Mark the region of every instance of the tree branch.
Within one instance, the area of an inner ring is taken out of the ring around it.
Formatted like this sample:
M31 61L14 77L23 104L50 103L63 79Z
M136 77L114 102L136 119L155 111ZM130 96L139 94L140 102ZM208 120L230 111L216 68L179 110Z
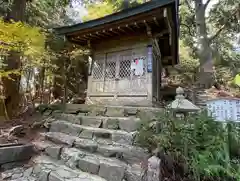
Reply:
M226 28L226 23L224 23L221 27L215 34L216 35L214 35L209 38L209 42L213 41L216 37L218 37L221 32ZM235 16L238 11L239 10L237 10L233 12L231 16L231 17Z
M193 36L193 32L192 34L191 29L188 25L184 24L181 23L180 26L185 26L188 30L190 36Z
M207 1L204 5L204 9L206 9L209 4L211 1L212 0L207 0Z
M192 14L193 12L194 14L194 11L190 4L188 0L185 0L186 3L188 7Z
M209 42L211 42L216 38L217 38L222 31L223 31L226 26L226 24L222 25L222 27L214 34L216 35L214 35L209 38Z

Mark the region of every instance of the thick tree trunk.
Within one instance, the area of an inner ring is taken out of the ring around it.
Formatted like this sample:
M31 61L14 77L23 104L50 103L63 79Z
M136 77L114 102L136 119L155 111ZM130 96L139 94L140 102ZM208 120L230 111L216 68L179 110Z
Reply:
M20 98L19 89L21 77L20 75L12 74L9 78L5 78L3 79L3 83L5 91L5 103L7 112L9 117L11 118L14 114L18 112ZM4 18L8 21L12 20L17 21L24 21L25 19L24 14L25 16L26 4L26 0L14 0L11 8L8 13L6 18ZM6 60L5 64L7 65L6 70L10 71L13 70L20 69L21 65L21 63L20 54L12 51Z
M202 0L195 0L195 5L196 25L196 30L198 37L198 54L200 62L200 69L199 80L202 85L207 88L208 87L211 85L212 81L213 68L212 53L210 44L209 40L207 36L207 32L205 14L205 5L204 5Z
M12 116L17 114L19 106L20 97L19 90L21 77L20 75L12 74L7 77L2 79L4 87L5 97L5 102L6 110L10 119ZM4 70L9 71L19 69L21 65L20 56L14 52L10 52L10 54L7 59L7 62L4 62L7 64L7 68Z

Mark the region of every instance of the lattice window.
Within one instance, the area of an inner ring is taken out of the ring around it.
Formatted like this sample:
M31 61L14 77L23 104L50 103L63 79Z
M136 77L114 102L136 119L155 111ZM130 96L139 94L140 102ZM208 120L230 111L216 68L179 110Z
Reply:
M102 79L103 77L104 62L103 61L97 62L98 61L94 62L93 69L92 74L93 72L93 79Z
M131 75L131 60L124 60L120 62L119 75L120 78L129 78Z
M116 77L116 62L107 62L106 65L106 78L108 78L112 79Z

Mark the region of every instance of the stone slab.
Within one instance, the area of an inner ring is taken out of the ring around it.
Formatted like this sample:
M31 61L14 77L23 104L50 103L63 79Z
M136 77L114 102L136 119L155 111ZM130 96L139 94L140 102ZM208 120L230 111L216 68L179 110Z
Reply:
M140 164L140 162L144 159L148 158L149 155L146 150L142 149L142 148L129 145L126 146L122 145L99 145L98 148L97 152L98 152L107 157L116 157L130 164Z
M80 138L92 139L94 135L94 132L92 130L84 129L79 135Z
M81 121L83 126L87 126L99 128L102 126L102 128L116 130L120 130L118 129L124 130L130 132L135 131L137 128L138 124L140 120L139 118L131 117L111 117L93 116L77 116L83 121Z
M112 141L122 144L132 145L133 143L134 137L132 133L124 132L126 131L119 131L121 130L113 132L112 133Z
M49 176L51 172L51 170L42 170L38 177L38 181L48 181L49 180Z
M75 136L77 136L82 132L82 128L77 125L79 124L68 123L70 122L64 121L54 121L56 122L52 122L50 127L50 131L53 132L60 132Z
M40 140L42 141L36 141L32 142L32 143L37 151L43 151L48 147L52 145L52 144L45 140ZM45 134L43 134L41 135L45 137Z
M104 106L97 106L91 105L93 106L89 107L90 108L89 111L88 115L91 116L105 116L106 114L107 108Z
M114 141L118 142L118 141L122 139L127 140L129 141L125 141L125 145L126 144L132 143L132 138L133 140L132 134L124 131L118 130L112 130L101 128L96 128L83 126L79 126L85 131L92 132L94 137L100 138L111 139ZM78 136L81 137L81 134Z
M12 146L6 147L0 147L0 165L13 162L22 161L30 159L31 157L34 153L34 146L30 144L25 145Z
M66 112L70 113L83 112L93 116L111 116L116 117L133 116L137 116L140 111L149 112L161 112L162 110L163 109L154 107L146 106L122 106L104 105L95 105L77 104L67 104L66 107Z
M130 132L136 131L139 125L141 120L138 118L132 118L134 117L131 118L119 119L119 127L120 129L125 131Z
M47 154L48 155L53 158L55 159L59 159L60 157L62 147L60 146L50 146L46 148L45 151Z
M125 163L113 158L107 158L99 155L95 155L90 153L78 150L74 148L63 148L61 158L65 163L70 161L74 162L71 164L76 164L77 161L78 165L76 167L81 169L83 171L98 175L105 179L109 181L122 181L123 178L126 165ZM112 171L111 172L111 173L108 172Z
M124 179L128 181L137 181L136 179L140 178L141 175L139 171L131 167L127 167L126 164L115 159L107 158L89 153L83 152L74 148L64 148L62 152L62 161L58 160L53 160L49 157L43 155L35 157L32 161L34 166L29 168L23 169L24 168L17 169L13 172L1 174L3 178L11 178L11 181L123 181ZM70 167L65 163L71 160L72 161L77 161L77 168ZM61 162L64 161L65 165Z
M106 116L113 117L124 117L125 116L124 113L124 108L118 107L107 107Z
M124 111L124 115L127 116L136 116L138 112L138 108L136 107L131 107L133 108L127 107L129 108L125 108Z
M124 177L125 169L126 167L120 164L116 164L115 162L103 161L102 160L100 164L99 175L100 177L104 178L109 181L122 181Z
M48 140L55 142L53 143L64 144L70 146L72 146L74 144L76 137L68 135L63 133L57 132L49 132L41 134Z
M82 170L70 168L64 165L62 162L53 160L51 158L41 155L43 156L37 156L37 157L33 159L34 165L34 174L38 176L42 174L43 172L47 180L41 180L44 181L90 181L107 181L103 178L99 177L99 176L84 172L80 171Z
M75 115L62 113L62 114L57 115L53 116L58 120L62 120L70 122L76 124L81 124L81 118L79 118L79 117Z
M90 107L84 104L66 104L65 107L65 111L63 112L68 113L73 113L84 112L88 113L91 109Z
M140 163L143 158L147 158L149 155L146 150L137 146L121 144L113 142L110 143L105 140L95 140L80 138L74 136L70 136L62 133L56 133L49 132L44 134L48 135L48 139L53 141L55 143L60 143L58 142L64 143L67 145L72 146L81 150L86 151L90 153L99 153L104 156L107 157L123 158L125 162L132 163ZM46 148L41 150L44 151L47 147L51 146L54 148L60 148L55 145L45 141Z
M138 166L133 165L131 168L130 166L126 169L125 174L125 176L124 176L127 181L141 181L143 176L143 172L144 173L142 168L141 167L137 165Z
M102 154L103 156L110 157L116 157L118 155L122 154L122 147L115 146L111 145L99 145L97 151L98 152Z
M87 126L99 128L102 124L102 118L99 116L78 116L81 121L81 124L85 126Z
M113 130L101 128L98 128L86 126L75 124L69 123L65 121L58 121L51 123L51 127L50 131L53 132L59 132L67 134L74 136L77 136L81 138L86 138L90 139L94 137L100 138L111 139L116 142L122 143L125 144L130 144L130 146L133 142L133 134L122 130Z
M108 117L104 119L103 118L103 122L102 125L103 123L103 128L116 130L120 129L119 126L119 119L114 117Z
M16 167L13 169L7 170L2 172L0 176L0 180L3 179L1 180L17 181L35 181L38 179L32 176L33 167Z
M94 157L86 156L87 157L80 158L78 162L78 166L82 171L97 175L98 175L100 166L100 163L98 159L94 159Z
M87 153L86 153L75 148L63 148L61 154L60 158L66 163L68 163L68 165L72 166L70 167L75 166L73 167L77 166L79 159L85 157ZM71 162L73 163L70 163Z
M97 142L92 140L79 138L76 138L75 142L74 143L74 147L86 150L90 152L96 152L98 147L98 146Z

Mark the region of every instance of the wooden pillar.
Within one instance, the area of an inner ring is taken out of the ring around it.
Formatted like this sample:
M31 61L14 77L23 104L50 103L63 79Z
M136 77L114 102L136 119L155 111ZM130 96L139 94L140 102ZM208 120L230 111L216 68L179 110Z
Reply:
M162 75L162 67L161 56L161 52L159 47L157 38L154 38L153 41L153 51L155 55L156 59L156 68L157 84L157 101L158 103L161 99L162 98L161 93L161 85L162 81L161 77L162 79L161 73Z
M106 84L105 86L106 78L106 71L107 57L107 53L104 54L104 58L103 71L103 92L105 92L105 90Z
M178 43L176 42L175 41L176 37L176 33L173 32L176 31L176 26L173 21L172 10L171 8L165 8L164 11L164 16L165 24L167 25L169 34L170 35L169 42L169 43L171 47L171 51L173 56L172 57L172 62L173 66L175 63L174 63L177 58L178 60L178 56L173 53L176 51L176 47L174 43Z
M92 42L88 41L88 48L90 49L90 53L89 56L91 59L91 64L89 68L88 76L87 91L87 100L89 101L90 100L89 96L89 92L90 94L92 90L92 73L95 60L95 59L91 45L91 43ZM88 101L87 103L88 105Z
M160 102L162 98L161 94L161 90L162 78L162 67L161 56L158 56L157 61L157 71L158 69L157 76L157 81L158 88L157 91L158 89L157 93L158 97L158 102Z
M156 102L157 98L157 87L156 72L156 64L157 66L156 62L156 58L153 52L153 42L150 43L152 44L148 46L148 50L149 51L151 51L152 65L152 70L151 74L152 78L152 101L155 102ZM151 47L151 50L149 50L150 49Z
M90 56L92 60L90 67L89 66L89 70L88 75L92 75L92 71L94 63L95 59L94 61L92 46L91 48L91 43L92 42L88 41L88 47L90 50L89 58Z
M151 27L148 25L147 21L143 20L145 21L143 21L146 27L147 33L147 35L151 41L152 53L152 92L151 90L152 94L152 101L156 103L158 100L158 77L157 79L158 70L157 66L158 66L156 53L154 52L155 44L154 39L152 33Z

